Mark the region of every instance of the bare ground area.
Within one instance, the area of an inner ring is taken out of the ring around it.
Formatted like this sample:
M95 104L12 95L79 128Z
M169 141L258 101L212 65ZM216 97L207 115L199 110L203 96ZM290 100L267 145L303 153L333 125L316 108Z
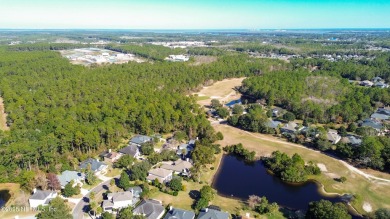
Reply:
M226 102L233 99L238 99L241 95L233 89L236 87L241 86L242 82L245 78L246 77L241 77L243 78L237 78L227 79L220 81L214 83L213 85L205 87L199 92L193 94L193 95L197 95L200 97L207 97L207 100L206 98L202 98L202 99L198 101L198 104L205 106L210 104L211 99L218 99L222 102Z
M194 56L194 60L195 59L194 63L189 64L195 66L196 66L204 64L207 64L217 61L218 58L214 56Z
M3 104L3 100L0 96L0 129L4 131L10 130L9 129L9 128L6 123L7 114L5 113L4 102Z

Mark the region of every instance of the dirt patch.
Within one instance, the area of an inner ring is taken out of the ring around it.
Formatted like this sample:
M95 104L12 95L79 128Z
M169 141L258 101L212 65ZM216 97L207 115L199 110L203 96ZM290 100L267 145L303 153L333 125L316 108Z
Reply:
M220 81L214 83L213 85L205 87L200 91L193 94L198 94L198 96L204 95L205 96L209 96L212 98L214 97L219 98L224 97L234 91L234 88L241 85L243 80L246 78L244 77L242 78L235 78L227 79Z
M3 100L0 96L0 129L4 131L10 130L9 129L9 128L6 122L7 120L7 114L5 113L4 102L3 104Z
M372 205L371 207L370 203L366 202L364 202L362 208L367 212L372 212Z
M327 169L325 165L321 163L318 163L317 165L320 169L322 172L327 172Z
M195 66L196 66L204 64L207 64L217 61L218 58L214 56L194 56L194 61L195 59L194 63L189 64Z

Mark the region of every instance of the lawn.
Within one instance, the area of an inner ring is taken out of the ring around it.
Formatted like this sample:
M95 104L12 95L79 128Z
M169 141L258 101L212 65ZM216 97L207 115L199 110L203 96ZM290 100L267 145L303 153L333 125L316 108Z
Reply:
M1 183L0 186L0 191L7 190L9 191L11 197L8 201L5 206L8 207L15 206L13 205L17 205L20 203L16 200L19 196L21 200L23 198L20 196L28 196L30 195L25 193L27 192L22 193L20 187L20 185L15 183ZM2 210L0 212L0 218L5 219L12 219L16 217L14 216L25 217L32 216L38 213L37 211L30 211L28 208L27 211L22 211L21 212L22 208L15 208L14 207L15 211L8 211ZM28 203L23 203L26 204ZM18 211L15 210L20 210Z
M102 181L103 180L97 179L95 184L91 185L89 185L86 183L83 184L82 188L88 190L89 190L100 184Z
M337 193L341 194L346 193L352 194L357 196L357 198L353 205L360 213L365 213L362 207L364 202L367 202L375 209L383 207L390 208L390 184L370 181L362 176L351 171L340 162L320 152L311 150L299 145L293 146L294 145L283 140L279 140L271 136L246 132L242 130L226 125L218 125L214 127L216 131L221 131L225 138L219 142L222 146L241 143L247 148L256 152L256 156L265 156L270 155L273 151L278 150L286 153L290 155L297 153L301 155L306 161L312 161L323 164L327 167L327 172L312 178L322 183L326 192L331 193ZM344 183L337 182L333 179L335 175L340 176L345 176L348 180ZM390 174L381 173L382 177L390 179Z
M122 170L123 169L118 168L114 168L111 166L109 166L109 167L106 174L104 175L107 177L112 177L119 176L121 174Z

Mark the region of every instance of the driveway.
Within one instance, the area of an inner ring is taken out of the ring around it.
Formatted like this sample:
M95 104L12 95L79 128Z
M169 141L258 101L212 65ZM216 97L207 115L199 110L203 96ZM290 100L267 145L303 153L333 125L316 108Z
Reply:
M72 214L74 219L82 219L84 216L84 212L87 212L89 204L89 196L91 192L94 192L96 194L103 191L104 190L108 190L108 189L110 185L111 178L106 177L109 179L101 183L89 191L76 205L73 210ZM114 178L118 179L120 177L118 176L114 177Z

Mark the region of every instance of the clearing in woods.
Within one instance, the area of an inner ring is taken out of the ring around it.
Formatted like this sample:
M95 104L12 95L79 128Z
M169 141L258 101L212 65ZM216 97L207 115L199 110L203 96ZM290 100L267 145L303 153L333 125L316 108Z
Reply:
M6 123L7 114L5 113L4 102L3 104L3 100L0 96L0 115L1 113L0 118L0 130L6 131L10 129L9 128Z

